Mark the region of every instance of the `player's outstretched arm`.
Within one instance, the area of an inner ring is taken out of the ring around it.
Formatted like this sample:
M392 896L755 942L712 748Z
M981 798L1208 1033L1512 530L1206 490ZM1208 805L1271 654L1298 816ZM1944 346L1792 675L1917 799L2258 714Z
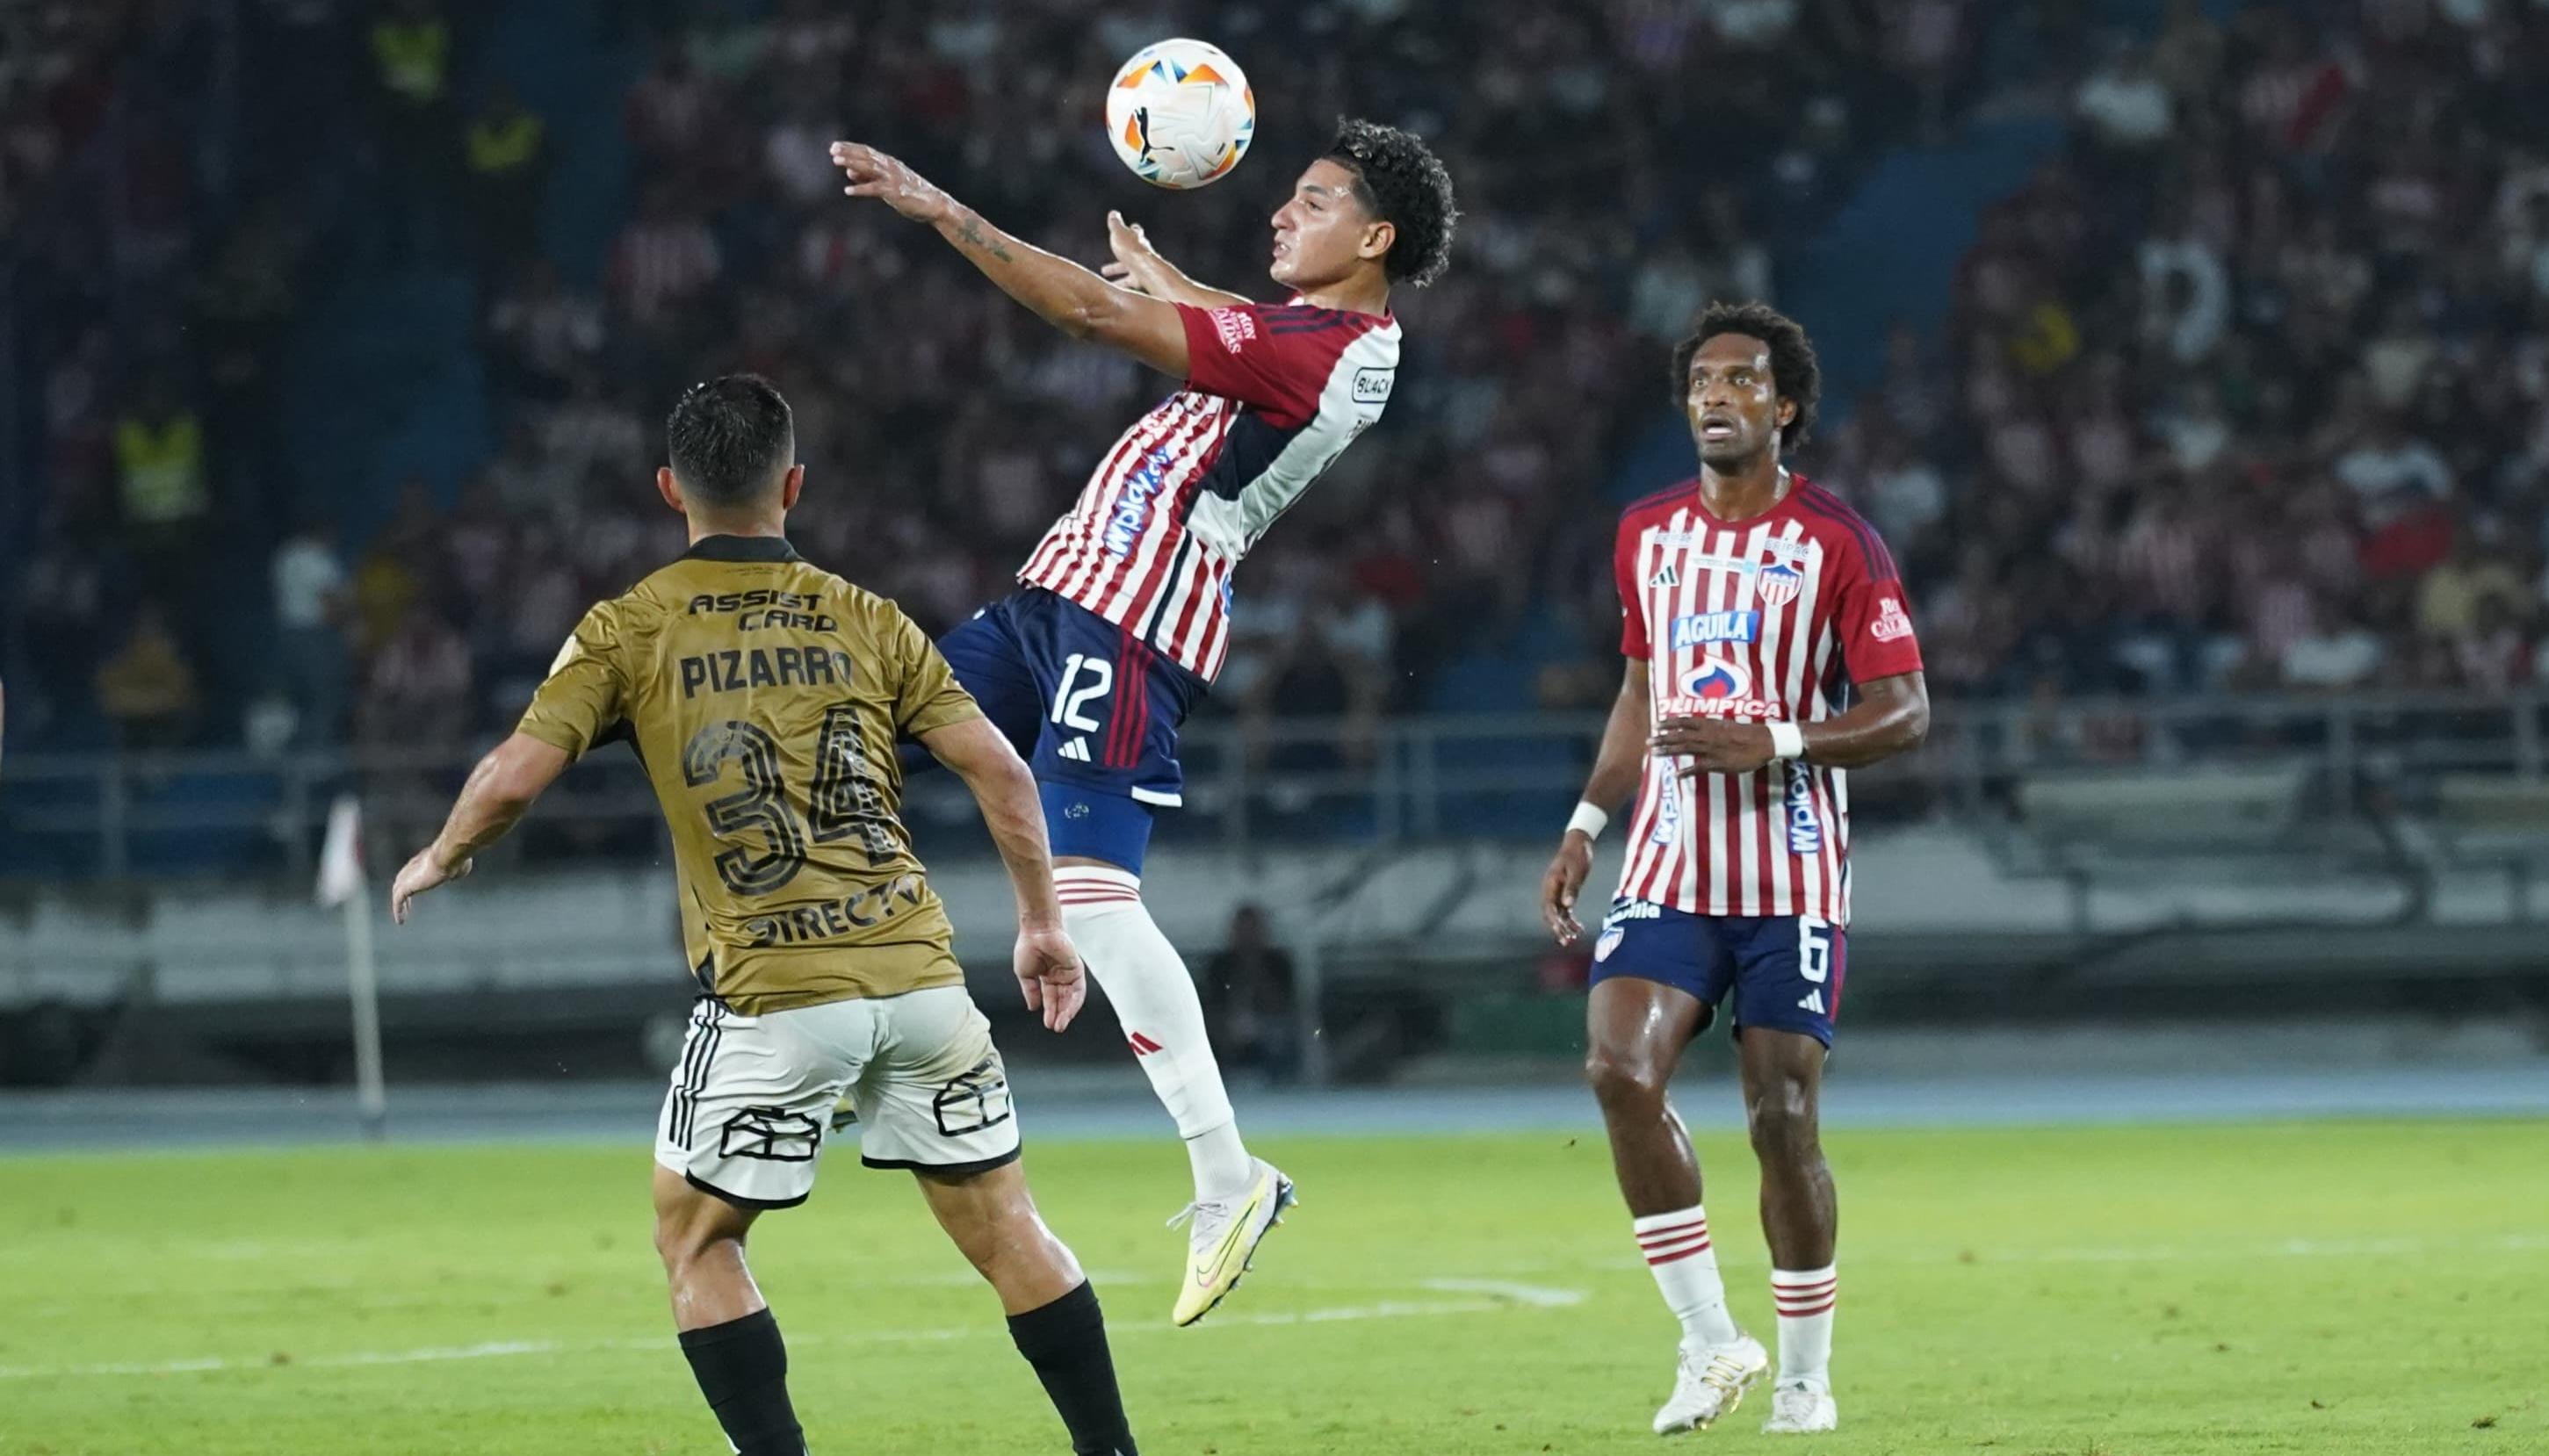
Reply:
M397 874L391 890L391 907L394 923L405 924L416 895L469 874L474 855L506 834L572 762L567 751L518 731L483 758L471 773L442 829L433 842L416 854Z
M1924 675L1917 671L1855 684L1861 699L1840 715L1800 726L1807 761L1843 769L1863 768L1912 750L1927 737L1930 713ZM1775 757L1768 724L1679 716L1657 724L1651 743L1654 753L1682 759L1682 776L1710 773L1746 773L1762 768Z
M1117 211L1107 214L1110 247L1114 260L1101 269L1106 278L1153 298L1204 308L1237 307L1254 302L1245 296L1211 288L1186 276L1151 245L1141 226L1127 223Z
M860 143L835 142L830 156L849 178L848 196L880 199L904 218L927 223L1007 294L1074 337L1106 343L1180 381L1188 376L1189 361L1183 321L1172 303L1117 286L1085 267L1004 233L893 156Z
M1649 663L1634 658L1626 664L1621 689L1615 698L1595 762L1581 799L1606 813L1626 800L1635 789L1642 773L1652 712ZM1593 834L1570 824L1544 878L1541 907L1545 923L1559 945L1573 945L1583 931L1572 912L1592 864Z
M1020 931L1013 962L1027 1006L1042 1011L1045 1026L1058 1032L1068 1027L1086 997L1084 962L1063 927L1039 794L1031 774L1009 743L985 718L973 717L921 733L920 742L940 763L961 775L976 799L1008 872L1019 909Z

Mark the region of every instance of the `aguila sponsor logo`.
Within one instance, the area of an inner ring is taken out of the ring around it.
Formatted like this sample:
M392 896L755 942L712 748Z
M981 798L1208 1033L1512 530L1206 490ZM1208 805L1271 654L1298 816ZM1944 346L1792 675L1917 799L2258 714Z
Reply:
M1712 644L1730 642L1750 643L1756 640L1760 613L1750 610L1717 610L1682 614L1673 619L1669 642L1673 650L1681 651Z

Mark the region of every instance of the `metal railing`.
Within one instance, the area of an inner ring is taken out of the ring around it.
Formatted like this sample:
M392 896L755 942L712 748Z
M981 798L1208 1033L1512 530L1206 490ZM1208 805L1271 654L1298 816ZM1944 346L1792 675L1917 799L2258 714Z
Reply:
M2264 764L2305 767L2331 798L2464 773L2542 778L2545 698L2530 692L2513 695L2403 693L2338 697L2279 696L1939 704L1929 743L1914 756L1852 775L1853 812L1865 821L1907 816L2007 814L2012 784L2031 776L2085 771ZM376 856L405 852L431 834L478 749L320 750L263 758L239 752L11 756L0 775L0 875L54 878L308 872L330 798L346 790L365 797ZM1237 849L1320 841L1370 844L1549 835L1580 788L1604 723L1599 712L1405 717L1363 726L1334 720L1195 723L1184 736L1185 812L1162 816L1163 840L1216 840ZM605 752L564 778L521 831L531 859L659 858L659 808L630 756ZM925 774L908 784L905 815L934 854L979 831L974 810L949 775Z

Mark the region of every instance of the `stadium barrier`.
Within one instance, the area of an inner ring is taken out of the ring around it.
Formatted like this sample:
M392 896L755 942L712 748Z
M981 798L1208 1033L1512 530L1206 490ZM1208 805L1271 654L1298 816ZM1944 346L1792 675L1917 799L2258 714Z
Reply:
M2432 825L2440 859L2520 875L2549 838L2541 694L2498 695L2429 693L1939 704L1929 745L1906 760L1852 775L1852 812L1864 823L1939 816L2001 827L2011 866L2096 880L2142 859L2241 848L2256 860L2344 840L2350 857L2430 853L2366 826ZM1554 833L1579 789L1603 724L1598 713L1410 716L1371 724L1333 720L1198 721L1185 736L1186 808L1161 820L1164 843L1211 842L1235 852L1301 844L1396 845L1467 838L1540 842ZM0 785L0 877L43 880L168 875L307 875L332 795L351 789L367 801L375 862L429 838L478 748L303 751L265 758L236 752L12 757ZM562 780L523 829L521 855L538 863L656 859L660 850L656 805L629 756L607 752ZM925 859L981 849L973 809L947 775L922 774L909 785L906 812Z

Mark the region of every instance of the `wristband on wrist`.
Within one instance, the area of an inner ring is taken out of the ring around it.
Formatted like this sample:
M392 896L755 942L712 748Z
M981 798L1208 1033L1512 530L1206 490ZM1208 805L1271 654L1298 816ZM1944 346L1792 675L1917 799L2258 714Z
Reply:
M1579 801L1566 824L1567 831L1581 831L1590 840L1597 841L1606 827L1610 816L1607 812L1588 801Z
M1798 724L1788 721L1774 721L1767 724L1773 745L1772 756L1774 760L1795 760L1804 758L1806 750L1802 730Z

